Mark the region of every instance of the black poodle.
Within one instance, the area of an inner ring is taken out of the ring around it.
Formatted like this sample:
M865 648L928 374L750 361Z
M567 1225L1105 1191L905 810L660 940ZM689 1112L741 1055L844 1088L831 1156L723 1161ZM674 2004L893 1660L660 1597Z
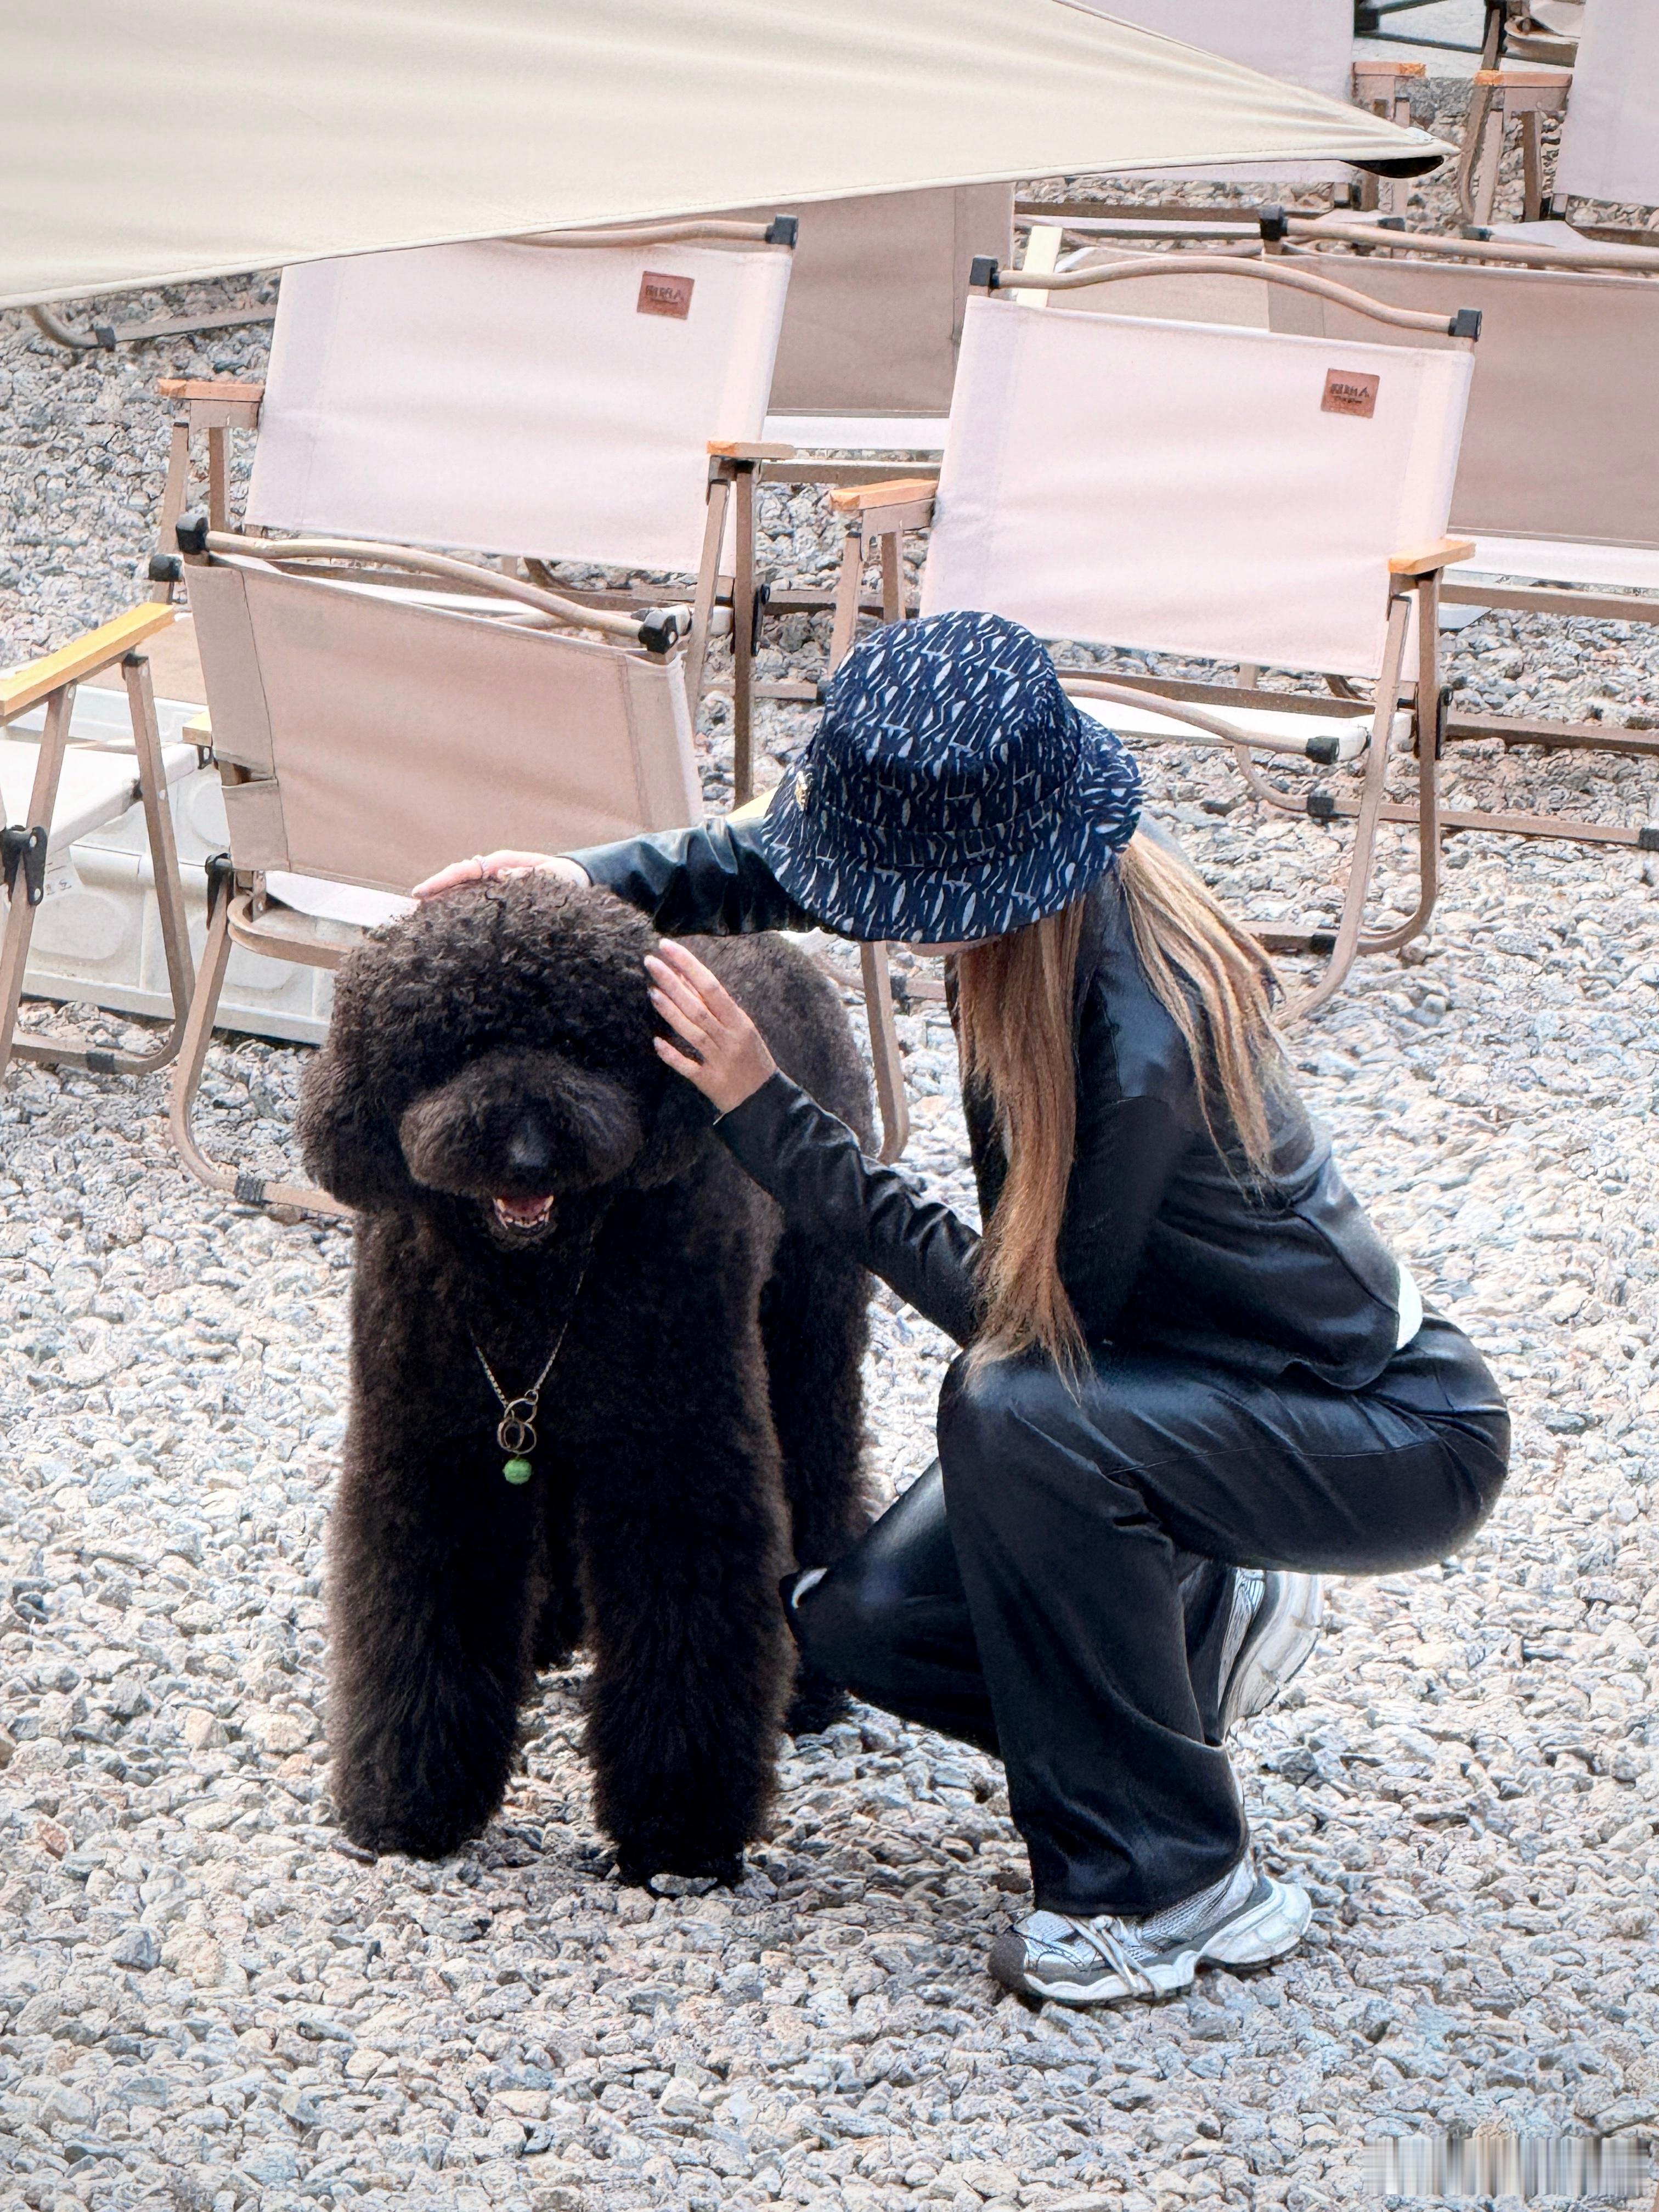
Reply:
M831 1562L866 1523L860 1468L866 1280L859 1268L793 1232L711 1133L708 1102L658 1060L641 960L656 939L646 921L612 896L535 876L450 892L380 933L342 964L329 1039L306 1076L301 1129L310 1172L360 1213L352 1309L352 1408L328 1557L334 1795L346 1832L364 1847L441 1856L481 1830L501 1801L532 1672L584 1645L592 1662L586 1737L599 1817L630 1879L661 1871L733 1880L765 1820L794 1668L777 1588L786 1567ZM770 937L699 947L763 1029L780 1064L869 1140L869 1092L845 1016L830 984L799 951ZM795 1729L823 1725L836 1704L828 1685L802 1681L787 1721Z

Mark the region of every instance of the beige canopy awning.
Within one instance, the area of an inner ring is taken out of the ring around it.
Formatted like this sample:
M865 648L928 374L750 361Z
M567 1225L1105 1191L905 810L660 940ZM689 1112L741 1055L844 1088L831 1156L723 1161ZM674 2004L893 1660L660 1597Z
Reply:
M1120 168L1329 157L1354 161L1428 161L1449 150L1432 138L1060 0L7 0L0 11L0 306L18 306L394 247L908 187Z

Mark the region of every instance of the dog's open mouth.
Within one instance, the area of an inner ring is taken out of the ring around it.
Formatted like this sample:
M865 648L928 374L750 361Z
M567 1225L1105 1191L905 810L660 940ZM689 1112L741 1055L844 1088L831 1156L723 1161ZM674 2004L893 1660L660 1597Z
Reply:
M495 1216L499 1223L509 1231L527 1236L538 1232L549 1225L554 1215L556 1199L552 1194L541 1196L525 1197L496 1195L492 1201Z

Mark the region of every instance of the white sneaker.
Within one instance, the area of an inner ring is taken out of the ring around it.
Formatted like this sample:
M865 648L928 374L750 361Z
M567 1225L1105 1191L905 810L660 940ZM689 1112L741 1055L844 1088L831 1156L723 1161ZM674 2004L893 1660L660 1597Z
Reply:
M1108 1915L1075 1918L1039 1910L995 1943L988 1962L990 1973L1006 1986L1030 1996L1077 2005L1163 1998L1191 1986L1200 1963L1234 1966L1258 1965L1285 1954L1298 1943L1310 1922L1311 1903L1300 1887L1260 1875L1249 1851L1231 1874L1189 1899L1136 1920Z
M1275 1570L1238 1569L1235 1571L1232 1612L1223 1647L1220 1731L1223 1740L1236 1724L1267 1710L1308 1659L1317 1644L1323 1616L1322 1581L1318 1576Z

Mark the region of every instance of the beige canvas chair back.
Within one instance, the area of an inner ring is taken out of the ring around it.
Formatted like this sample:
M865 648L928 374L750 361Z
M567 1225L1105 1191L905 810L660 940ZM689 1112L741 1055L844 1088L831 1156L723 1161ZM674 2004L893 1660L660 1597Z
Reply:
M1011 258L1013 194L1010 185L991 185L875 194L779 209L796 215L799 226L772 386L771 412L786 416L942 416L949 409L969 269L976 255ZM773 210L734 210L742 220L765 220Z
M923 612L973 607L1016 618L1041 635L1365 678L1379 674L1388 629L1390 556L1440 537L1446 528L1469 377L1468 352L1289 337L1246 328L1176 324L978 299L969 301L937 510L923 582Z
M786 246L707 245L575 247L497 240L295 265L284 272L246 514L252 524L496 554L526 554L684 574L697 569L704 537L708 443L761 437L791 268Z
M702 810L684 682L673 663L572 635L518 626L506 601L496 612L470 612L229 557L191 568L191 595L219 761L244 775L224 791L233 861L239 872L272 871L399 893L458 854L510 845L549 851L697 821Z
M1347 258L1320 258L1320 270L1389 305L1450 313L1467 306L1483 317L1450 518L1453 529L1480 536L1549 538L1649 549L1659 547L1659 283L1650 278ZM1282 307L1276 292L1273 309L1340 341L1377 328L1337 303L1298 294ZM1452 342L1413 336L1413 344L1432 348ZM1387 347L1394 335L1385 330L1376 342Z
M1659 204L1659 9L1651 0L1594 0L1584 12L1555 173L1555 194L1650 206Z

